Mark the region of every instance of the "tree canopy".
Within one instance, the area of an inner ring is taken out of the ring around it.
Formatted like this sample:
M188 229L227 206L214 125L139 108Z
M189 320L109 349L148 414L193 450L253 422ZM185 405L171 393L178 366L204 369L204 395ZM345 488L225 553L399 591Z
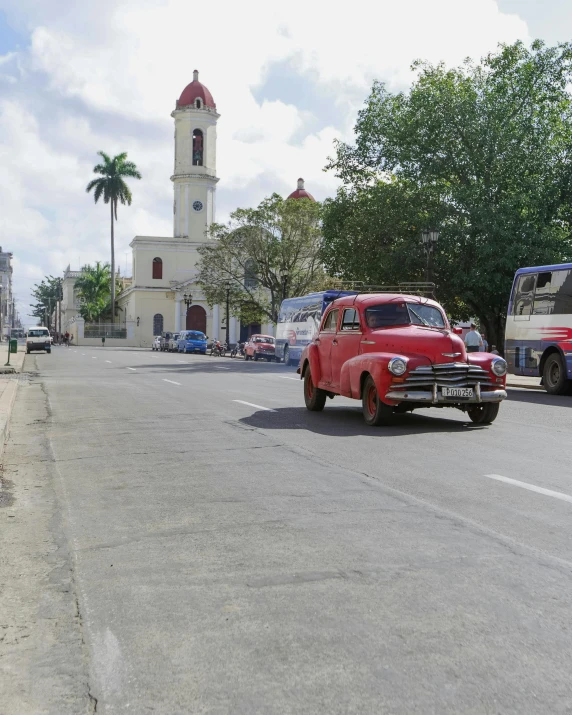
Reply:
M80 315L86 321L90 322L110 319L111 315L111 271L109 263L96 262L95 266L87 265L82 268L82 276L75 282L75 288L80 299ZM115 287L120 289L120 283Z
M227 289L232 312L244 322L277 322L280 303L286 297L303 294L317 287L323 279L323 270L319 255L321 239L320 219L321 207L319 203L306 199L283 199L274 193L255 208L234 210L228 225L213 224L209 231L209 238L217 240L209 241L199 248L200 259L198 280L210 305L225 304Z
M44 322L47 314L47 323L46 327L51 328L51 316L57 301L61 299L62 283L62 278L50 276L46 276L42 282L35 285L32 294L36 302L30 305L32 309L31 314Z
M572 77L572 44L549 47L536 40L529 49L521 42L501 47L477 63L467 60L458 69L421 62L412 67L418 74L409 92L390 93L382 83L375 82L368 100L358 116L355 145L340 143L329 165L345 183L335 199L325 203L324 246L327 267L343 278L391 281L421 278L424 262L419 235L423 228L440 228L441 234L434 264L438 295L455 317L478 316L494 342L501 339L512 279L518 266L566 261L572 254L571 228L572 168L572 106L569 88Z

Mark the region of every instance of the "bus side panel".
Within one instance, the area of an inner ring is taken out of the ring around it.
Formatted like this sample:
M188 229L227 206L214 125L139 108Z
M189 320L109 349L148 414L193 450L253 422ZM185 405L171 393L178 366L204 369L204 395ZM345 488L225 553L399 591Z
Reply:
M507 317L505 348L505 354L508 364L509 373L530 376L540 376L540 366L545 350L555 346L565 358L568 378L572 378L572 315L531 315L529 321L515 321L512 316Z

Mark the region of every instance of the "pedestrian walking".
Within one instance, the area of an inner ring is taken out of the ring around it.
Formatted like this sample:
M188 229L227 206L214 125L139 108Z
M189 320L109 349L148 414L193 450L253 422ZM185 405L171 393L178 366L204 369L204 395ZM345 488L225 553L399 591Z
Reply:
M485 333L481 333L482 343L480 347L480 351L483 352L488 352L488 346L489 348L488 342L486 339Z
M470 326L470 331L466 334L465 339L465 344L467 352L478 352L483 343L481 335L476 329L476 325L472 322Z
M70 335L68 331L67 330L64 336L64 343L68 348L69 346Z

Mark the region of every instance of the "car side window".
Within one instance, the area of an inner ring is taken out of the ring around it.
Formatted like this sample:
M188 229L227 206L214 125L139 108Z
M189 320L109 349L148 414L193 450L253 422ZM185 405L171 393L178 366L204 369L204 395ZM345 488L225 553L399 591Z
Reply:
M335 331L337 323L339 313L339 309L332 309L328 314L325 320L322 330L325 331Z
M344 332L351 331L360 331L360 325L358 316L357 311L353 308L348 308L344 310L340 330Z

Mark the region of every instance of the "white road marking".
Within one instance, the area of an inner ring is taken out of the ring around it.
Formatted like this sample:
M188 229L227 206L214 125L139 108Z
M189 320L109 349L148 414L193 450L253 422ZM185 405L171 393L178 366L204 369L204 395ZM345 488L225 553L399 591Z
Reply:
M233 400L234 402L253 407L260 410L269 411L275 412L275 410L267 407L262 406L252 403L241 400Z
M179 363L187 364L188 362L189 361L181 360L177 360L178 364Z
M136 369L131 367L127 367L127 369L132 371L136 371Z
M547 489L517 480L494 474L486 474L485 477L516 486L528 490L564 501L572 503L572 496L559 492Z
M85 356L87 354L83 353L81 355Z
M221 366L215 366L215 369L222 369L229 370L230 368L231 367Z
M106 363L111 363L111 361L109 360L105 360Z
M97 359L97 357L96 356L92 356L92 359Z
M168 379L163 379L163 381L176 385L180 385L182 384Z
M287 376L278 376L279 378L284 379L288 379L293 380L300 381L300 378Z

